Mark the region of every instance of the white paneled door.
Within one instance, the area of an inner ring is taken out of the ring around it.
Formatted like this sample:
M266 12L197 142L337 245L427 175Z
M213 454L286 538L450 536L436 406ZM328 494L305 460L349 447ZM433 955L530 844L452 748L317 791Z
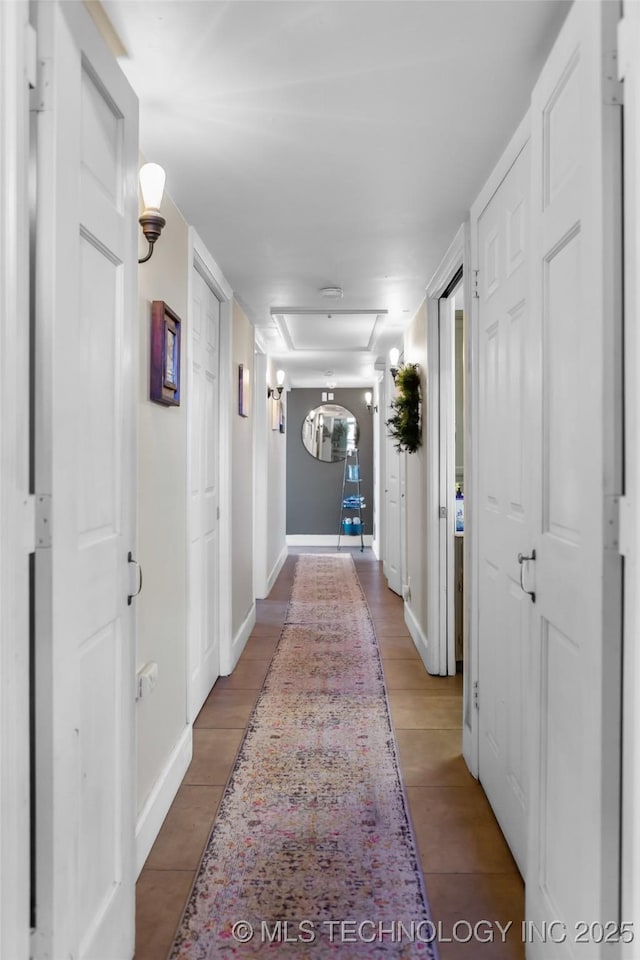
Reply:
M33 948L34 957L130 960L134 949L134 775L135 702L134 603L136 572L128 557L134 549L135 407L133 346L139 320L137 297L137 100L81 3L38 4L39 57L44 63L38 118L38 162L36 446L37 499L41 513L36 564L36 802L36 926Z
M189 542L189 717L194 720L220 672L219 576L219 359L220 303L195 264L192 269L191 322L190 328L189 469L190 497Z
M528 292L530 151L527 144L478 218L479 298L477 317L479 326L479 699L479 777L521 871L525 871L527 840L527 765L526 718L531 597L521 587L521 572L526 581L529 571L518 562L518 554L527 554L532 539L530 474L532 454L527 418L529 381L526 332L530 319Z
M567 926L563 941L530 943L528 958L617 957L616 926L619 919L621 568L614 528L615 498L621 483L621 244L620 184L621 110L614 57L618 8L616 3L575 2L535 88L532 101L533 249L531 362L539 389L532 404L531 448L535 451L534 488L535 604L532 609L532 667L529 683L533 694L531 832L526 880L526 913L534 923L557 918Z

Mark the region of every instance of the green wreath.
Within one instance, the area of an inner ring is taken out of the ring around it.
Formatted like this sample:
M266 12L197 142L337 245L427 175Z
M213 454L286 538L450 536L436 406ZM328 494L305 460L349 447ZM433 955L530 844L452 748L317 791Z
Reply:
M416 452L421 444L421 427L420 406L421 400L419 367L415 364L408 363L400 367L396 375L395 382L397 394L390 404L393 414L386 422L391 437L396 441L395 446L399 452L406 451L410 453Z

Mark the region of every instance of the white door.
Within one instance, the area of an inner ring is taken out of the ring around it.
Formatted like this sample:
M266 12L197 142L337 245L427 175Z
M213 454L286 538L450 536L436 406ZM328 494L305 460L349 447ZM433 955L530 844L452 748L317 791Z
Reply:
M192 267L192 292L190 337L189 460L190 504L189 539L189 720L194 720L220 672L219 579L219 357L220 303L196 266Z
M478 423L479 495L479 624L478 628L479 732L479 777L521 871L526 867L527 829L526 825L528 752L525 726L531 598L521 589L518 553L527 554L532 538L530 476L535 454L527 434L528 366L526 331L530 318L528 291L530 151L526 145L478 219L479 295L479 419Z
M393 439L385 432L385 492L384 496L385 510L385 552L383 569L390 589L401 596L402 592L402 564L401 560L402 548L401 525L402 521L401 510L401 460L404 455L399 453L395 448ZM395 390L392 378L387 371L387 389L384 394L389 398L393 398ZM387 420L392 414L391 406L387 404Z
M534 745L526 909L529 920L562 919L568 935L564 943L532 943L529 957L607 957L617 946L606 943L619 916L619 883L621 566L613 526L614 497L621 485L621 201L620 186L621 110L611 53L616 47L617 3L574 3L534 91L532 102L533 213L532 368L539 389L535 397L531 447L536 452L534 530L536 597L533 613L531 676ZM593 924L605 923L604 942Z
M38 182L36 386L36 482L38 499L52 498L39 532L36 565L36 712L36 844L37 912L33 949L35 957L129 960L134 950L134 710L135 694L134 615L135 571L127 556L134 550L135 442L134 342L138 325L137 266L137 100L81 3L38 4L39 57L47 63L38 125Z

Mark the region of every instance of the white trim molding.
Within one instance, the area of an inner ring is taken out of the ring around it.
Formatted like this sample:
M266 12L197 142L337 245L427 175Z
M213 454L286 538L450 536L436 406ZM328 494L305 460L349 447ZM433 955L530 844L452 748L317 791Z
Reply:
M225 661L221 661L221 674L226 676L231 674L235 668L256 622L256 604L254 600L248 613L233 639L230 651L229 659Z
M22 0L16 3L0 3L0 298L3 348L0 357L0 392L3 414L0 424L1 475L0 480L0 730L0 847L2 863L0 874L0 956L17 960L27 960L30 950L29 732L29 554L33 552L35 532L34 501L28 491L29 331L29 210L27 184L29 164L28 129L29 109L25 57L27 38L28 3ZM35 49L31 66L35 68Z
M447 652L447 621L441 615L441 593L447 586L441 582L442 525L440 515L440 473L441 469L440 430L441 402L440 351L438 347L440 338L439 300L461 267L465 278L465 310L468 303L466 285L469 264L465 260L468 226L462 223L427 287L427 336L428 340L427 413L427 517L428 569L427 582L428 635L433 639L425 665L430 673L436 675L448 675ZM465 481L465 500L469 494Z
M286 546L284 546L272 569L267 578L267 587L266 596L268 596L272 589L279 574L283 567L288 555L288 551Z
M308 535L287 535L286 542L288 546L309 547L330 547L337 550L338 534L324 535L314 534ZM360 536L342 536L340 542L341 548L354 548L360 546ZM369 534L363 537L365 547L371 547L373 542L373 536Z
M137 818L135 835L136 845L136 876L139 876L191 762L193 752L192 725L186 725L169 757L159 777L146 800Z
M622 766L622 827L621 916L635 932L640 929L640 705L638 694L640 687L640 649L638 645L640 626L640 565L639 561L640 525L640 393L638 386L638 371L640 367L640 290L637 265L640 254L640 177L638 171L640 160L640 5L630 0L624 0L624 19L618 24L619 77L624 80L624 262L624 304L625 384L624 411L625 435L625 496L622 501L619 520L621 544L620 552L624 555L624 639L622 733L623 749ZM632 943L622 947L623 960L634 960L637 955L637 936Z
M428 671L429 653L429 644L427 636L424 633L411 607L405 601L404 608L404 617L405 623L414 642L416 648L424 664L425 667Z

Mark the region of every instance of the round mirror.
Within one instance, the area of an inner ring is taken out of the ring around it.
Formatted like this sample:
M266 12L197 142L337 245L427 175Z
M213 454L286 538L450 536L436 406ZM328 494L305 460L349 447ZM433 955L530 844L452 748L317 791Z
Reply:
M337 462L345 459L347 451L357 446L359 435L359 427L355 416L343 406L327 403L310 410L302 425L302 441L307 452L319 460L327 462Z

